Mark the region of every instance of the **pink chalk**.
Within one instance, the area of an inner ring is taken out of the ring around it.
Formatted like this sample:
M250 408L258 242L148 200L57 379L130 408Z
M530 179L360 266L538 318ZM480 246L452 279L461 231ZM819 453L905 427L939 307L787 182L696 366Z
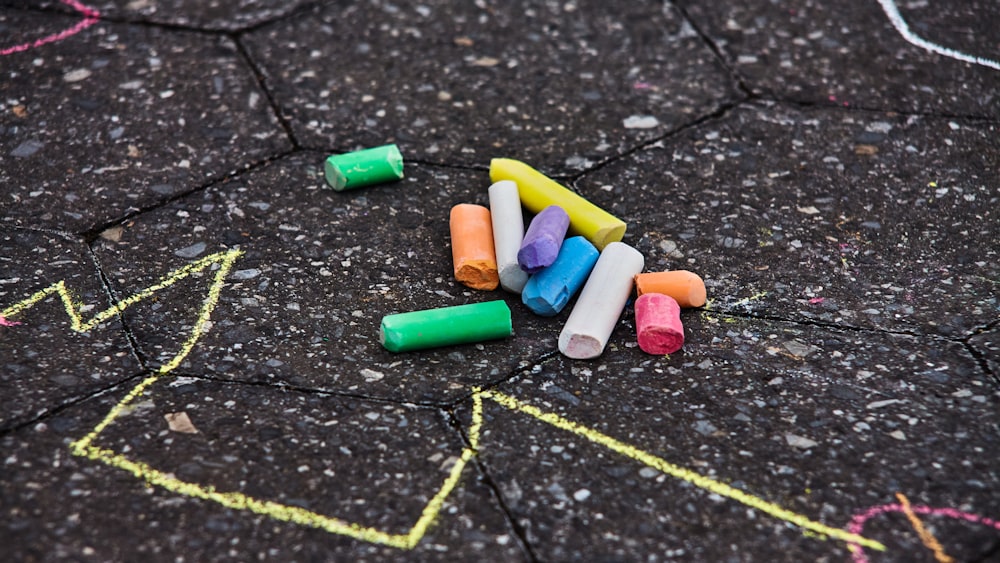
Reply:
M61 0L62 3L71 7L81 14L83 18L71 27L56 33L28 42L3 48L0 48L0 56L5 56L21 52L50 43L62 40L75 34L92 25L98 21L100 17L100 13L96 10L83 4L77 0Z
M680 317L680 307L676 300L664 294L652 293L645 293L638 298L635 303L637 338L640 348L647 353L660 355L674 353L682 348L684 341L684 332Z
M1000 521L947 507L932 507L924 505L914 505L910 509L915 515L940 516L995 528L1000 532ZM905 509L899 504L886 504L870 508L863 512L855 515L846 530L851 533L859 535L863 533L865 524L869 519L888 513L904 513ZM848 546L852 554L854 563L869 563L869 559L861 546L850 542Z
M2 315L0 315L0 326L8 326L8 327L22 324L23 323L13 321L9 321Z

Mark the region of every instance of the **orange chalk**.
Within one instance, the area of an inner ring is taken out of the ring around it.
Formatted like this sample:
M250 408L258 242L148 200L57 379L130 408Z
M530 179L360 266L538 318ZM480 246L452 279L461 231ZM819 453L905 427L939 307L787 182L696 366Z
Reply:
M703 281L698 275L686 270L670 271L638 274L635 278L636 289L639 296L645 293L658 293L670 296L683 308L700 307L706 303L706 289Z
M455 279L472 289L493 290L499 286L499 279L490 212L486 207L472 204L458 204L452 208L450 215L450 228Z

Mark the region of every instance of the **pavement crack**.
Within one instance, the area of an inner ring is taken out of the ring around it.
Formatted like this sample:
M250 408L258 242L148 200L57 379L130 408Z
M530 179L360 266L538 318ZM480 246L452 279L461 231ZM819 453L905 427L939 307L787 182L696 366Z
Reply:
M323 8L328 5L335 4L337 0L329 0L323 1L313 0L294 7L287 12L273 18L247 25L239 30L240 34L258 31L262 29L284 21L296 18L308 13L317 14Z
M95 242L105 230L125 223L147 213L157 210L189 196L206 190L230 180L234 179L279 160L301 151L292 148L244 165L215 178L210 178L202 185L176 193L154 203L139 207L132 207L124 214L116 218L105 221L89 229L75 234L80 237L89 245Z
M977 327L971 332L969 336L971 337L988 332L1000 327L1000 318L984 325Z
M961 345L975 362L984 376L1000 385L1000 374L993 372L986 357L971 341L977 334L988 331L990 327L998 325L1000 321L997 321L961 337L950 337L938 334L923 333L914 331L892 330L874 327L864 327L806 319L794 319L777 316L703 309L704 314L722 317L777 322L844 332L869 333L927 339L932 339Z
M0 438L9 435L52 418L78 405L114 392L120 388L135 386L131 384L138 379L144 378L149 375L149 371L143 370L137 373L81 395L70 398L57 405L38 412L34 417L6 426L0 426Z
M529 375L546 363L552 359L559 356L558 350L551 350L542 353L533 360L525 363L525 365L519 366L511 371L508 375L483 385L481 385L444 405L444 408L454 409L471 400L476 393L483 391L487 391L494 390L505 384L511 383L520 378Z
M996 373L991 369L986 355L977 348L971 341L972 335L959 341L974 360L984 375L991 380L1000 388L1000 374Z
M280 105L268 85L266 75L250 53L240 35L235 35L233 40L240 55L253 75L258 86L266 99L272 114L279 124L294 149L301 149L302 145L296 135L290 119L285 116Z
M448 408L447 404L430 401L415 401L376 396L344 391L312 387L295 384L283 380L273 381L240 381L221 376L192 373L175 370L170 372L169 377L181 377L225 385L255 387L273 390L357 400L381 404L399 406L407 408L424 410Z
M930 337L959 342L959 340L952 339L939 335L899 330L892 330L874 327L867 327L820 321L806 318L800 319L788 318L775 315L767 315L710 309L702 309L705 314L751 320L761 320L821 328L835 330L853 332L867 332L910 337Z
M101 22L108 23L112 23L161 30L171 32L177 31L178 32L191 33L213 37L217 37L231 34L228 29L220 28L214 28L210 26L202 26L164 21L153 21L140 17L133 17L110 14L102 11L99 18Z
M723 119L736 109L752 100L748 95L721 104L713 110L687 122L669 129L660 135L637 144L623 152L616 155L612 155L585 169L569 176L568 181L575 190L575 184L585 177L598 171L616 162L657 144L680 135L689 130L697 128L707 123Z
M0 222L0 229L4 229L17 230L54 236L71 240L74 242L79 242L79 236L75 233L54 229L50 229L28 225L19 225L12 222L8 222Z
M452 407L443 411L447 417L449 425L459 434L466 447L477 450L477 454L472 458L479 475L479 482L488 489L512 532L526 560L533 563L540 560L527 536L527 531L518 523L515 513L505 500L498 482L493 477L488 466L478 455L478 449L474 446L465 426L458 418Z
M713 54L718 62L735 81L739 89L748 97L754 97L755 94L753 90L748 84L745 79L735 68L730 65L720 45L706 33L686 9L675 2L671 0L666 0L665 4L673 7L681 16L684 20L698 36L705 45Z
M93 249L92 243L87 243L88 252L96 270L102 287L109 304L114 308L121 300L116 297L116 293L113 287L110 279ZM124 311L120 309L116 311L116 315L133 356L141 367L147 368L147 360L143 354L137 338L124 317Z

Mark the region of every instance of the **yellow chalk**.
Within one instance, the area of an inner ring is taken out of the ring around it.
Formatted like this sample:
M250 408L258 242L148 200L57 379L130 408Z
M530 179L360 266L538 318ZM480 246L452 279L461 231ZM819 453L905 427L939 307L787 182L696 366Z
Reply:
M86 332L117 316L131 306L156 297L158 292L196 275L214 271L207 294L202 302L196 321L187 327L188 335L178 352L158 370L141 381L118 402L92 430L70 444L70 451L75 455L119 469L145 483L179 495L212 501L231 509L251 512L277 520L309 526L362 541L407 550L415 548L442 513L447 500L457 488L467 467L483 446L481 442L482 427L489 421L484 415L483 399L487 399L502 407L582 438L707 492L725 497L800 528L810 536L847 542L853 551L865 547L884 552L885 545L855 533L826 525L737 488L666 460L601 432L496 391L473 388L471 422L466 431L467 443L434 493L427 502L414 525L401 533L395 533L269 500L255 498L236 491L222 491L212 485L182 481L172 474L95 444L101 434L129 411L131 407L180 366L211 327L210 317L219 302L226 279L242 251L232 250L211 255L173 271L152 285L113 304L86 322L64 281L60 281L0 311L0 316L7 318L22 314L50 296L56 295L63 304L73 331ZM900 495L907 517L919 524L905 497ZM947 557L937 544L939 562ZM926 544L933 545L930 539L922 537Z
M517 183L521 203L531 212L536 213L551 205L556 205L564 209L570 217L570 227L573 232L585 237L601 251L608 243L621 241L626 230L626 223L593 204L584 198L547 177L523 162L510 159L497 158L491 161L490 170L491 181L511 180Z

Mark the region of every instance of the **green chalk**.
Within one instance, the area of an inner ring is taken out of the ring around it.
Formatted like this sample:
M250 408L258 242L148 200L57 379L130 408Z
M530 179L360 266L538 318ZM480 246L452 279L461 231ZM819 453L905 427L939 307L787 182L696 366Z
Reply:
M383 316L380 328L380 341L385 348L392 352L401 352L505 338L512 334L511 310L502 299L488 302L424 310Z
M348 190L403 179L403 159L398 147L394 144L381 146L343 154L329 156L325 161L324 170L327 183L336 191Z

